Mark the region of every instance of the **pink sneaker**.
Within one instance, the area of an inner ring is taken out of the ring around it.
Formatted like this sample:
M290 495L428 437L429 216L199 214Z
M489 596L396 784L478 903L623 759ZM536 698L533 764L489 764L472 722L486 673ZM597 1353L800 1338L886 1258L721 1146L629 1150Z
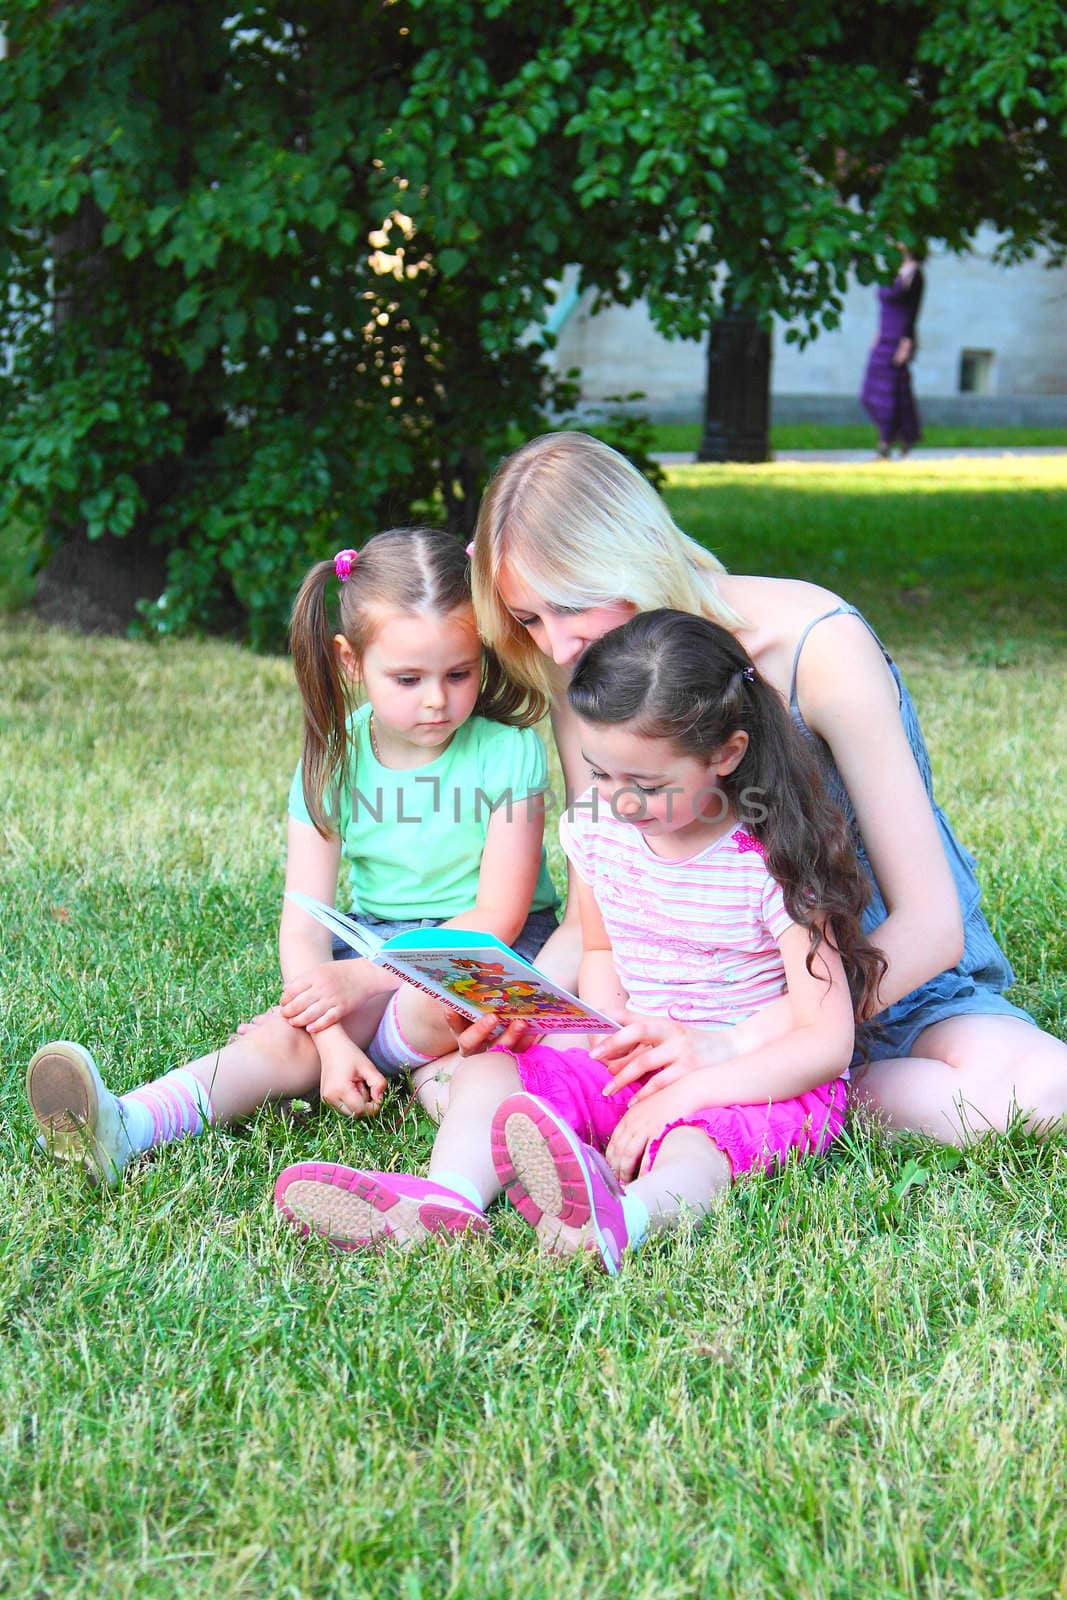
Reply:
M448 1235L487 1231L488 1225L483 1213L467 1198L430 1181L407 1175L355 1169L334 1163L306 1162L287 1167L279 1176L274 1191L275 1204L283 1216L304 1234L320 1233L341 1250L376 1248L386 1243L411 1244L437 1233Z
M595 1248L608 1274L617 1274L623 1254L630 1242L622 1204L623 1190L601 1154L580 1140L565 1122L542 1101L524 1092L510 1096L498 1109L492 1125L492 1150L495 1169L509 1200L546 1242L550 1241L558 1223L577 1230L588 1226L586 1248Z

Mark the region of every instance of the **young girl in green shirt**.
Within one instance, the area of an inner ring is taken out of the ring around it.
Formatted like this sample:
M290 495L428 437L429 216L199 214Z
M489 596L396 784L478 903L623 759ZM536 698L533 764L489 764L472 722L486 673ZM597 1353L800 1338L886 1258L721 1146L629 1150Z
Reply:
M485 930L532 956L555 926L555 897L544 858L542 794L548 784L545 750L532 726L545 710L539 696L518 688L480 644L473 616L468 558L454 537L432 530L398 528L316 565L304 579L292 613L291 646L304 712L303 752L291 792L285 887L333 904L343 858L353 914L384 938L406 927L441 924ZM329 933L287 898L281 912L279 943L283 985L280 1003L217 1049L124 1095L112 1094L83 1045L60 1040L38 1049L27 1069L27 1091L43 1147L58 1160L81 1162L94 1176L111 1183L133 1157L157 1145L246 1117L268 1099L318 1093L341 1114L359 1116L377 1111L389 1077L413 1067L425 1102L433 1109L432 1055L406 1048L395 1009L398 980L348 949L332 949ZM455 1048L442 1021L439 1056ZM333 597L338 600L339 626L331 618Z

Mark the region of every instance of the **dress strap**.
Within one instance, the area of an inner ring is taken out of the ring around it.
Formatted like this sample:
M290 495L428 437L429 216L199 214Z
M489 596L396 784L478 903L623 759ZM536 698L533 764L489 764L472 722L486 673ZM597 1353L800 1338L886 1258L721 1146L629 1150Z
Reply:
M792 713L799 715L799 710L796 697L796 686L800 657L805 642L810 632L821 622L835 616L855 613L855 609L845 602L837 607L818 616L808 623L803 630L798 641L793 658L790 681L789 704Z
M810 632L821 622L840 615L856 616L865 626L879 648L887 664L892 668L893 664L891 656L870 624L855 607L844 601L835 608L819 615L807 624L800 635L793 658L790 682L789 703L791 712L802 721L796 696L796 685L800 658L803 647Z

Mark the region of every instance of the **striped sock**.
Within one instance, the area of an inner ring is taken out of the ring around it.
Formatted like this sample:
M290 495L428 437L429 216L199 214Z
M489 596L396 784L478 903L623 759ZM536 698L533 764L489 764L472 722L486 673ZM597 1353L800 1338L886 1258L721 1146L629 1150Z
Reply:
M120 1098L119 1103L126 1134L134 1153L140 1153L165 1143L199 1134L215 1119L207 1089L191 1072L180 1068Z
M397 999L395 994L387 1005L367 1053L374 1064L388 1077L397 1075L419 1065L427 1064L435 1058L413 1049L404 1038L397 1019Z

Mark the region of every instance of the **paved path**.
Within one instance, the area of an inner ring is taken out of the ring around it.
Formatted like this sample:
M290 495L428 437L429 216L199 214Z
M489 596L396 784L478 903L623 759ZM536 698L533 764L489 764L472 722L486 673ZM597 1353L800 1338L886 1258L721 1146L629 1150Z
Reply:
M911 461L931 461L964 458L986 458L1003 459L1018 457L1067 455L1067 446L994 446L990 447L916 448L907 459ZM806 462L873 463L879 459L873 450L839 449L835 450L787 450L774 452L772 459L776 461ZM653 452L654 459L664 465L680 465L697 464L694 452ZM894 464L901 464L895 458Z

